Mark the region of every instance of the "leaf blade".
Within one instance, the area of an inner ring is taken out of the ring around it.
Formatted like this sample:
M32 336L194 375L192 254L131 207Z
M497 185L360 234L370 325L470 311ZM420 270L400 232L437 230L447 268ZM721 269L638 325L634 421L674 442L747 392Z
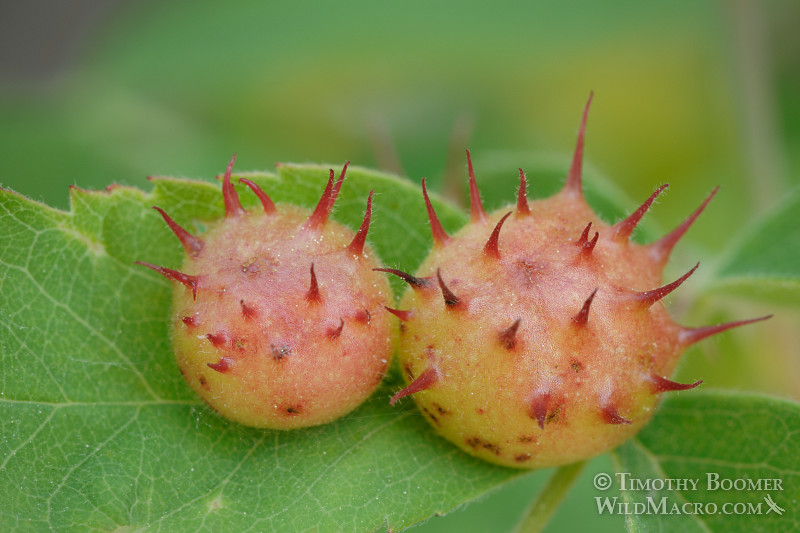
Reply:
M630 531L676 531L684 529L702 531L771 531L788 530L800 524L800 510L796 505L800 490L800 442L791 436L800 434L800 406L794 402L753 394L704 392L672 398L664 402L654 420L636 437L612 453L621 470L638 479L697 479L697 490L658 490L656 501L665 496L671 504L716 505L717 512L709 514L707 507L705 514L639 514L627 516ZM720 479L781 479L782 491L738 491L712 490L715 486L708 474L718 474ZM761 514L723 514L723 505L738 503L761 505ZM647 503L648 492L628 489L621 494L629 502ZM767 494L786 510L782 516L770 511L765 499ZM692 438L704 435L714 437Z
M750 228L742 237L733 242L726 253L716 266L716 274L712 277L713 281L707 288L708 292L726 292L764 300L796 305L800 304L800 189L797 189L778 206Z

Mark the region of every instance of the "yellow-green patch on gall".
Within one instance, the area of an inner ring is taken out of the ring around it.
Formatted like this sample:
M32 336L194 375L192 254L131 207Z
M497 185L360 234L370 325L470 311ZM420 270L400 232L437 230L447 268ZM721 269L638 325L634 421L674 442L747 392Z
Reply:
M497 464L523 468L546 467L574 462L606 452L637 433L652 418L661 392L691 389L702 382L683 384L669 380L685 348L709 335L767 317L701 328L682 327L672 320L661 300L677 288L694 272L698 265L673 282L661 286L662 270L672 249L714 195L716 189L684 223L659 240L645 246L629 241L631 233L659 194L668 186L664 185L626 219L612 226L601 221L582 197L581 168L587 104L580 130L576 152L563 190L548 200L527 201L525 176L520 168L520 186L516 204L489 214L483 209L468 152L471 211L470 223L452 236L444 231L422 186L433 235L433 249L414 275L384 268L410 284L398 309L390 310L403 321L398 355L408 386L393 396L392 403L410 394L435 429L468 453Z
M386 275L373 271L381 262L365 242L371 218L372 192L361 227L357 232L328 219L344 180L347 164L336 181L333 170L315 211L291 205L276 205L252 180L239 179L259 197L262 208L250 212L243 209L231 180L232 160L222 182L225 216L200 237L192 235L157 208L188 254L180 271L142 263L176 282L173 301L172 339L179 366L188 383L211 407L230 419L249 426L289 430L333 421L356 408L376 389L389 365L395 334L394 320L384 309L392 294Z

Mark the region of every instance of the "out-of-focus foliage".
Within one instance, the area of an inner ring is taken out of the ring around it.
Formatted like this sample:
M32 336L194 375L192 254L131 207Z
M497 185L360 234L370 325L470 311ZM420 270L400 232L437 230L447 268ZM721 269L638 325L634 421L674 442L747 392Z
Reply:
M742 226L737 207L747 204L748 186L739 125L740 90L732 82L737 67L732 52L729 4L674 2L460 3L290 2L240 2L222 7L216 1L127 3L89 43L79 66L62 80L40 91L7 89L2 105L3 184L61 207L66 204L65 184L101 187L112 181L141 185L147 174L208 176L218 171L231 152L239 152L241 168L270 168L275 161L345 160L374 167L377 131L385 132L395 141L403 169L416 181L424 174L438 180L444 168L449 137L456 124L472 121L474 134L468 143L477 157L483 149L570 151L582 103L591 89L597 96L590 123L587 156L635 198L645 197L657 182L671 181L674 197L654 214L671 225L714 183L724 184L718 216L698 230L694 236L713 246L721 229ZM778 75L789 111L798 105L790 91L800 81L791 66L792 46L778 46L795 35L784 22L785 34L776 35ZM788 2L775 4L766 14L776 25L795 13ZM795 132L795 120L787 113L787 128Z

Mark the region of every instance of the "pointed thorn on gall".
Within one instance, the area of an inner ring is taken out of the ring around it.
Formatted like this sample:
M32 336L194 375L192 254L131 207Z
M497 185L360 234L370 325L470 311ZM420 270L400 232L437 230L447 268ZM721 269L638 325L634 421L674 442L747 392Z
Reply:
M236 160L236 154L234 154L227 167L224 175L222 189L225 208L225 216L229 218L244 214L245 212L241 204L237 193L231 181L231 175L235 160Z
M644 215L649 209L655 200L663 191L669 187L669 184L663 184L638 208L628 217L613 227L613 238L618 242L627 242L633 231L639 223Z
M590 295L585 301L580 311L576 315L572 317L572 322L577 325L582 326L587 325L590 307L595 296L599 288L595 288L593 292Z
M256 316L256 310L253 308L245 304L244 300L240 300L240 304L242 315L245 319L250 319Z
M361 256L363 253L365 243L370 225L372 209L372 200L374 191L370 191L368 198L366 211L361 225L356 235L350 244L348 245L347 250L352 254L356 256Z
M197 277L195 276L185 274L176 270L163 267L140 261L135 261L135 263L151 269L161 274L169 279L180 283L192 290L193 299L196 299L197 287Z
M450 239L450 237L443 228L436 214L431 202L427 191L425 177L422 180L422 189L431 228L434 248L441 248L445 246Z
M483 207L476 181L470 154L469 150L466 150L466 154L468 166L470 197L470 216L472 222L478 222L487 219L487 215Z
M543 429L547 418L547 414L551 396L549 392L545 391L539 391L535 393L531 403L531 411L530 416L536 420L540 428Z
M574 197L582 197L583 193L582 188L582 167L585 133L588 114L593 97L593 92L591 92L584 109L572 162L566 181L562 190L562 193L570 195Z
M208 367L218 372L223 373L229 371L234 361L231 358L223 357L216 363L207 363Z
M500 259L499 244L499 235L502 227L506 220L513 212L508 212L500 219L494 228L488 240L483 249L483 253L488 257L496 259Z
M387 306L383 306L386 310L397 317L402 321L406 322L412 319L413 311L409 310L402 310L391 308Z
M252 190L260 201L263 207L264 213L269 215L276 213L276 208L274 203L271 199L257 184L250 180L245 178L240 178L239 182L244 184Z
M526 177L524 173L522 168L519 168L520 180L520 185L518 190L517 203L517 216L526 216L531 214L527 199Z
M330 209L332 209L334 204L337 199L343 183L347 169L350 163L349 159L344 164L334 188L333 194L330 203Z
M599 232L595 232L593 239L589 242L588 236L593 222L589 222L576 243L580 248L579 257L589 257L596 245L599 238Z
M674 247L693 224L717 193L720 186L716 186L703 202L691 215L672 231L648 246L651 255L658 263L663 265L669 257Z
M703 381L699 380L693 383L687 384L683 384L676 382L655 374L650 374L647 379L651 382L651 387L654 394L666 392L688 390L696 387L703 383Z
M328 182L316 207L305 224L305 228L312 230L318 230L324 227L334 206L343 182L349 162L348 160L344 165L338 179L334 184L335 174L334 169L330 169Z
M685 274L671 283L655 289L634 294L634 298L644 306L649 307L665 297L676 289L692 275L699 266L699 262Z
M324 223L327 219L327 212L330 202L330 198L334 187L335 173L333 169L329 169L329 176L327 184L315 209L307 221L305 225L306 228L313 229L325 224Z
M375 268L372 270L377 271L390 273L400 278L414 288L419 289L428 288L430 285L430 280L426 278L419 278L397 269L387 268Z
M321 300L321 296L314 267L314 263L312 263L310 270L310 286L305 296L305 300L310 303L319 303Z
M205 335L205 338L209 340L214 347L218 348L226 344L227 340L226 336L222 333L215 334L209 333Z
M598 241L599 236L599 232L595 232L593 239L583 245L582 253L587 255L591 254L592 251L595 247Z
M710 336L738 327L769 319L774 315L768 315L751 319L736 321L716 325L694 328L683 328L679 335L679 341L683 346L688 346L698 342Z
M588 241L588 236L593 222L589 222L585 227L583 231L576 244L576 245L580 246L584 246Z
M499 333L499 341L502 346L508 350L513 350L517 343L517 331L520 325L522 320L521 318L517 318L508 328Z
M601 410L603 417L607 423L614 425L629 424L633 422L627 419L620 415L616 406L612 405L605 405Z
M440 288L442 292L444 301L447 307L452 308L458 305L461 301L446 285L443 279L442 280L440 269L437 269L437 277Z
M197 257L203 249L204 243L201 239L191 234L173 220L164 210L156 206L152 207L159 212L169 227L177 237L188 254L194 257Z
M439 376L437 371L434 366L429 366L415 379L406 387L393 396L390 401L390 405L394 405L400 399L410 395L430 388L436 384L439 380Z

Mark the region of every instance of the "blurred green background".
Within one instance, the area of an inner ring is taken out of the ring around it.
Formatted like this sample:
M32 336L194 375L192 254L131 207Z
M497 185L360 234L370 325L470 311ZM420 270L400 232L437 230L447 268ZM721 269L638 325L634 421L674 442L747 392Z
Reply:
M796 1L697 1L437 2L420 1L258 2L81 0L77 1L0 2L0 184L52 205L68 208L68 185L99 189L113 182L148 188L147 175L173 175L213 179L235 151L239 170L271 169L277 161L352 163L396 171L417 182L424 175L441 188L445 175L464 178L463 148L470 147L483 190L497 181L507 185L507 201L512 198L517 167L535 157L562 160L565 174L582 108L590 90L596 94L588 125L587 161L629 195L631 209L660 183L669 182L672 190L648 216L655 227L671 228L685 217L717 183L723 190L690 237L711 258L743 228L796 187L800 173L800 4ZM796 311L786 310L771 325L740 337L723 339L682 370L690 377L716 375L718 384L798 397L800 386ZM543 475L538 473L463 511L430 522L417 531L490 531L520 514ZM724 319L729 311L739 317L757 315L763 308L735 301L703 304L687 317ZM568 530L572 519L585 526L585 517L568 512L558 514L550 530ZM695 250L689 243L680 247L674 272L695 261ZM591 499L585 479L573 494L582 510ZM607 521L596 526L619 530L621 521ZM503 195L486 194L493 208Z

